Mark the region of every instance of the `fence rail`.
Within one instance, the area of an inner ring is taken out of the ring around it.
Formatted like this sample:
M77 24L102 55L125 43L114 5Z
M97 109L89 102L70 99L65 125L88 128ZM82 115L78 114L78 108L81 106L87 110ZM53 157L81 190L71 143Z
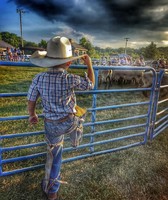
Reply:
M160 88L166 88L168 85L161 86L161 81L164 73L164 69L158 75L154 69L150 67L137 67L123 66L125 67L117 66L94 66L94 69L96 81L95 88L91 91L77 91L76 95L92 96L92 106L87 109L91 117L84 124L84 128L88 129L84 134L84 141L75 149L69 146L66 146L63 151L66 158L63 161L63 163L69 162L89 157L117 151L146 144L148 141L153 139L168 127L168 115L167 113L168 109L165 105L168 99L159 100L159 92ZM22 138L37 137L44 135L44 130L28 132L9 134L1 133L0 138L1 142L0 151L0 176L6 176L30 170L33 170L44 166L44 162L29 166L14 169L9 167L10 171L5 166L11 163L16 163L31 160L36 160L45 157L46 153L43 149L36 153L29 153L29 151L23 154L18 153L17 156L15 152L31 149L45 147L46 143L40 137L40 141L36 142L31 142L14 146L9 145L11 140ZM123 89L119 88L115 89L99 89L98 82L99 74L101 70L110 70L135 71L140 70L144 71L144 69L152 72L153 76L152 82L152 86L148 88L129 88ZM149 98L144 101L129 102L110 105L99 105L99 95L118 94L123 94L128 93L133 95L144 91L150 92ZM101 112L110 112L112 116L116 109L135 109L131 116L120 116L117 118L110 117L107 119L101 119ZM0 122L2 123L20 121L28 119L28 115L20 115L16 116L12 116L0 117ZM28 62L24 63L12 62L1 62L0 64L4 66L19 66L32 67L32 71L34 66ZM27 93L23 92L24 93L1 93L0 98L5 98L26 97ZM86 69L86 66L80 66L72 65L71 69ZM136 113L136 109L143 110L145 105L146 107L145 113ZM115 127L113 125L119 123L123 123L123 124ZM8 152L12 155L8 158L6 155ZM66 137L67 145L70 138ZM75 152L79 153L76 155L71 155ZM42 114L38 117L43 118ZM162 110L159 110L160 106ZM7 146L3 146L4 143Z

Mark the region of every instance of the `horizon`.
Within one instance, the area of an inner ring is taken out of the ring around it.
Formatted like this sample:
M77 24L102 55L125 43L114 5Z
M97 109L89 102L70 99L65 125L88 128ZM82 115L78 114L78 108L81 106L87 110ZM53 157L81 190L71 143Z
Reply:
M97 48L104 49L104 50L108 48L115 50L122 48L125 49L125 47L111 48L113 47L108 46L106 47L94 46L92 47ZM147 46L137 47L138 48L134 47L128 47L127 45L127 49L139 49L144 48L151 44L153 41L151 41ZM168 48L168 46L158 46L156 45L157 48L163 47L164 48ZM24 40L27 42L32 42L32 41L25 40L23 37L23 41ZM12 34L16 34L17 37L21 37L15 33L10 33ZM38 43L41 43L39 42L33 42L35 43L38 45ZM75 41L73 38L74 42L76 42L78 41ZM5 32L9 32L7 31L2 31ZM41 39L40 41L43 40L45 39ZM2 33L1 31L0 33ZM155 45L155 42L154 43Z

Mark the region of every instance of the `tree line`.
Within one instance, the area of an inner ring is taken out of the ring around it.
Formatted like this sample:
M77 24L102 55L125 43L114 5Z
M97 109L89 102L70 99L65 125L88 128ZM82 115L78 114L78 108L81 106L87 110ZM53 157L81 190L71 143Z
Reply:
M168 59L168 47L157 47L157 45L152 41L148 46L137 49L131 48L127 48L127 54L131 56L132 58L136 58L140 56L142 56L147 60L155 60L161 58L163 58ZM88 54L93 58L98 58L98 59L103 56L107 56L115 54L121 54L125 52L125 48L121 47L116 49L108 47L107 48L103 48L95 46L92 45L92 44L87 38L83 37L79 40L79 44L88 50ZM6 32L0 32L0 40L2 40L8 43L17 48L20 47L21 43L21 37L16 35L17 34ZM46 49L47 43L48 42L42 39L39 43L23 40L24 47L37 47Z

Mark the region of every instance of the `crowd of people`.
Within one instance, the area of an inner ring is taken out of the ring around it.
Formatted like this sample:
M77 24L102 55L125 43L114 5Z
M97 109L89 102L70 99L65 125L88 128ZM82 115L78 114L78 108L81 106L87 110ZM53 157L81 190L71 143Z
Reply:
M154 61L152 61L152 64L151 64L153 68L158 69L168 69L168 60L167 60L163 58L160 58Z
M156 60L152 61L149 62L145 61L143 56L139 56L138 58L134 59L130 56L128 55L126 56L103 56L99 59L92 59L92 63L93 65L114 66L122 66L126 65L137 66L143 66L147 65L157 69L163 68L164 69L168 69L168 60L164 59L165 58L160 58ZM25 56L24 51L20 50L20 48L11 48L7 47L5 51L4 49L1 53L0 51L0 60L4 61L8 61L19 62L29 61L30 57L30 55L26 55ZM80 59L78 59L73 62L75 64L82 64ZM79 52L75 50L73 50L73 54L74 56L78 56L79 54Z
M92 61L93 65L97 65L97 66L101 65L106 66L127 66L125 65L132 66L150 66L156 69L168 69L168 60L164 58L160 58L156 60L151 61L145 61L144 57L142 56L140 56L135 59L128 55L129 56L113 56L111 57L103 56L99 59L93 59Z
M2 51L0 57L1 60L8 61L12 61L16 62L21 61L29 61L29 55L25 55L23 51L20 50L20 48L11 48L7 47L6 50Z
M115 66L122 65L126 65L141 66L145 66L145 61L143 57L144 56L141 56L137 58L134 61L133 58L130 56L123 56L121 57L117 56L109 57L109 58L104 56L102 57L98 60L93 61L93 64L98 65L104 65L104 66L106 65L111 66L111 65Z

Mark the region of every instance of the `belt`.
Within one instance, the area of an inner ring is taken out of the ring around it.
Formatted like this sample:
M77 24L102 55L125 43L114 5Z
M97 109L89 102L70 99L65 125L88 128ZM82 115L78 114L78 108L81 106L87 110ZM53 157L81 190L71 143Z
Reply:
M75 116L73 115L75 114L71 113L69 114L63 118L57 120L53 120L45 118L44 121L47 122L64 122L70 117Z

